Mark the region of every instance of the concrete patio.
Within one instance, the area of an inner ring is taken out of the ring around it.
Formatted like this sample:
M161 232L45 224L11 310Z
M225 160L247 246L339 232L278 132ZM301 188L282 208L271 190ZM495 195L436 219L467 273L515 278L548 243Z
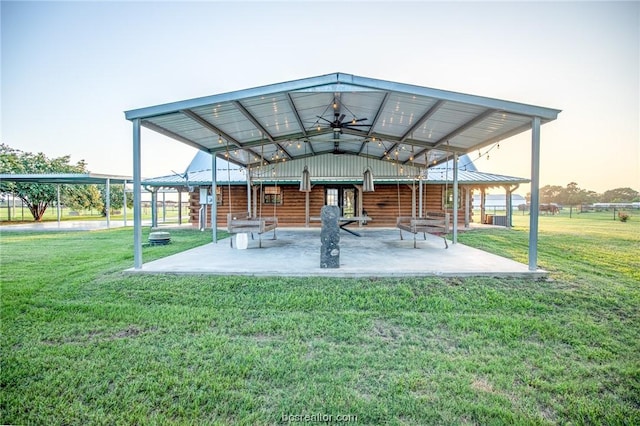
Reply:
M232 248L228 238L154 261L143 264L141 269L128 269L132 273L159 273L303 277L310 276L339 277L422 277L426 276L457 277L477 276L538 278L547 274L544 270L529 271L527 265L460 244L452 244L446 249L442 238L427 234L426 241L421 233L417 237L417 248L413 248L413 234L403 233L405 239L401 240L397 229L377 229L355 228L363 237L357 237L341 231L340 252L340 268L330 269L320 268L320 251L321 245L319 228L278 228L277 239L272 240L273 232L262 235L262 247L260 249L257 234L254 241L250 239L248 248L243 250Z

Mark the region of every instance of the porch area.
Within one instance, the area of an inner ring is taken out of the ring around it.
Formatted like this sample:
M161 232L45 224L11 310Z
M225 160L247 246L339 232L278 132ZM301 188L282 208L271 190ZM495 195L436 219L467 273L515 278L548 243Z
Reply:
M422 234L417 235L417 248L413 248L413 234L403 233L404 240L400 239L399 230L394 228L357 228L360 237L341 232L340 251L340 268L330 269L320 268L320 257L321 241L319 228L277 228L277 239L272 239L273 231L262 235L262 248L258 248L259 243L257 234L254 240L249 239L248 248L243 250L232 248L228 238L161 259L143 264L140 269L132 268L126 271L132 273L159 273L299 277L313 276L332 277L466 277L475 276L537 278L545 276L547 272L543 270L530 271L527 265L460 244L450 244L446 250L442 237L427 234L425 240Z

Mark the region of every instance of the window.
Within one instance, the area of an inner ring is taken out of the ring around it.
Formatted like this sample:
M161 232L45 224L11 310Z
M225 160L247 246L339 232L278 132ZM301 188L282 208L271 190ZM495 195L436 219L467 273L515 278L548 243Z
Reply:
M326 205L334 206L338 206L339 204L339 192L337 188L327 188L326 193Z
M200 205L212 205L212 197L211 193L212 189L209 185L209 187L200 187ZM222 189L219 185L216 189L216 197L217 205L222 205L223 203Z
M274 205L279 205L283 204L283 201L281 187L265 187L263 194L263 204Z
M443 197L443 208L446 209L453 209L453 188L449 188L444 192ZM458 208L461 208L462 204L462 191L458 190Z

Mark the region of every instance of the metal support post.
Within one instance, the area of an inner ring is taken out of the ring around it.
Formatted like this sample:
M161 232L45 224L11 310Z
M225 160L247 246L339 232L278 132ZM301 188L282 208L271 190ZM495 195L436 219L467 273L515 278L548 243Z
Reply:
M539 187L540 149L540 129L541 121L539 117L534 117L532 121L532 140L531 147L532 151L531 166L531 192L530 215L529 244L529 251L528 262L529 270L533 271L537 270L537 253L538 231L539 199Z
M106 201L105 205L106 209L106 219L107 229L111 228L110 227L110 180L108 177L106 180L106 197L105 195Z
M212 156L212 192L211 215L212 237L213 243L217 243L217 157L215 153Z
M458 194L459 190L458 185L458 155L459 154L455 153L453 159L453 219L453 234L452 243L455 244L457 243L458 223Z
M127 227L127 199L126 188L127 182L128 181L124 180L123 185L123 222L124 227Z
M134 269L142 269L142 236L141 215L142 211L141 202L141 162L140 119L134 119L132 123L133 125L133 194L134 204L133 208L134 214Z

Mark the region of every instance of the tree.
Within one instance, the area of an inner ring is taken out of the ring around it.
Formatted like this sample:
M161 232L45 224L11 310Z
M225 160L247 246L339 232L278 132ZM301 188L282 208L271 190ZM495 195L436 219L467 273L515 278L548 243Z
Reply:
M104 203L101 196L101 193L96 185L70 185L65 188L63 199L63 203L67 206L73 209L80 210L95 209L100 211L104 209Z
M601 198L600 202L611 203L618 203L640 201L640 192L636 191L629 187L619 188L605 191Z
M124 205L124 187L121 185L115 185L111 184L109 190L109 204L111 208L118 209L122 209ZM101 206L103 216L106 216L106 185L99 185L100 189L101 199L103 202L102 208ZM127 199L127 208L133 208L133 196L129 196Z
M70 173L86 173L86 163L82 160L75 164L70 164L70 155L56 158L49 158L43 153L34 154L12 148L5 144L0 144L0 173L11 174ZM0 192L11 193L21 199L28 208L36 221L40 221L50 203L57 199L57 186L53 184L21 183L1 181L0 186Z
M583 190L579 188L578 184L575 182L570 182L566 187L562 193L560 204L575 205L581 204L583 198Z
M555 185L546 185L540 189L540 199L541 203L559 203L561 195L564 190L561 186Z

